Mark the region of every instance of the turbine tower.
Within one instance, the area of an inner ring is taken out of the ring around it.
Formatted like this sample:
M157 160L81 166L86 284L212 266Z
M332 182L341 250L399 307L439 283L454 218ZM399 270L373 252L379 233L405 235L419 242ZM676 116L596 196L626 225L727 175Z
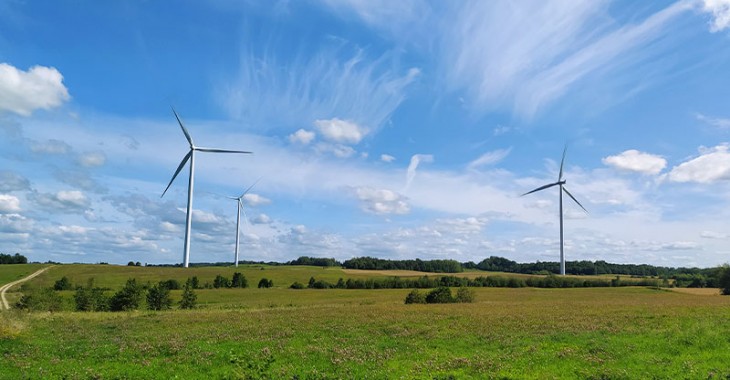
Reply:
M559 186L559 209L560 231L560 274L565 276L566 272L565 266L564 247L563 217L563 192L566 194L588 214L587 210L583 206L564 186L566 182L563 178L563 167L567 149L567 145L564 149L560 165L558 181L537 188L521 195L523 196L543 190L555 186Z
M189 257L191 233L191 221L193 202L194 172L194 159L196 151L202 152L221 153L235 153L250 154L253 152L245 151L225 150L221 149L198 147L194 145L192 138L180 119L174 108L171 108L190 146L189 152L185 155L161 196L162 198L189 159L190 163L189 170L188 193L186 215L186 224L184 246L183 267L189 267Z
M242 211L247 219L243 205L242 201L244 196L257 184L260 178L255 182L248 188L238 197L226 197L237 201L237 217L236 228L235 251L235 262L234 260L235 267L238 267L239 261L239 248L240 226L240 221L241 213Z

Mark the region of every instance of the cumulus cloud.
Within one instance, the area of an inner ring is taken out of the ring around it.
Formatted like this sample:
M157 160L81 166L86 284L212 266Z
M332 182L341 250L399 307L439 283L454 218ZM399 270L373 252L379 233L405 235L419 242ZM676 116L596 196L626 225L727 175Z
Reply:
M30 184L29 180L22 176L12 171L2 170L0 173L0 192L6 192L15 191L26 190L30 188Z
M52 212L82 212L88 208L91 203L83 192L76 190L70 191L60 191L54 194L48 193L34 193L30 196L39 206L43 207L45 211Z
M678 182L712 183L717 181L730 179L730 152L728 152L729 144L724 144L711 148L700 148L700 156L680 164L672 169L668 176L671 181Z
M304 145L307 145L315 139L315 132L309 131L303 129L299 129L294 133L288 136L289 141L293 144L296 143Z
M245 194L243 198L244 204L254 207L261 205L265 205L271 203L271 200L262 196L258 194L252 193L247 193L249 194Z
M606 165L622 170L654 175L660 173L666 166L666 161L663 157L634 150L627 150L617 155L605 157L601 161Z
M13 213L11 214L0 214L0 233L18 234L22 234L27 233L32 230L33 222L29 219L21 215Z
M323 136L323 137L331 141L339 143L345 143L356 144L360 142L367 132L362 128L353 122L339 119L337 118L326 120L315 120L314 125Z
M16 213L20 211L20 200L16 197L12 195L4 194L0 194L0 213L6 214L11 213Z
M417 169L421 162L428 163L433 162L433 156L425 154L414 154L411 158L408 168L407 169L405 190L409 189L412 182L415 177Z
M0 63L0 112L7 111L28 117L35 109L50 109L58 106L69 99L68 91L63 83L63 77L59 71L52 67L34 66L27 71L20 70L6 63Z
M404 197L393 191L386 189L377 189L370 187L359 187L354 190L357 197L361 202L361 207L364 211L380 215L387 214L407 214L410 210L410 209Z
M505 158L511 152L511 148L506 149L500 149L482 154L481 156L468 164L467 169L473 170L483 166L493 165L499 162Z
M79 164L85 167L95 167L104 165L106 161L106 155L102 152L89 152L79 155L77 160Z
M267 215L262 213L262 214L257 215L256 217L252 219L252 223L255 224L270 224L274 221Z
M712 33L722 31L730 27L730 0L704 0L702 3L702 10L710 14L711 14L710 30Z
M391 155L385 154L381 154L380 159L381 161L389 163L395 160L395 157Z

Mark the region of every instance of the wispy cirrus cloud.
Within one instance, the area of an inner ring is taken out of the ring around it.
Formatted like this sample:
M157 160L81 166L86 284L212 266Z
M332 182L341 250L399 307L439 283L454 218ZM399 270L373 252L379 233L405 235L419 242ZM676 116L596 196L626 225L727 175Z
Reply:
M511 151L511 147L507 149L499 149L485 153L476 159L470 162L467 166L468 169L473 170L480 168L478 167L493 165L501 161L508 156Z
M698 113L696 115L697 119L711 126L721 130L730 130L730 118L721 118L708 116Z

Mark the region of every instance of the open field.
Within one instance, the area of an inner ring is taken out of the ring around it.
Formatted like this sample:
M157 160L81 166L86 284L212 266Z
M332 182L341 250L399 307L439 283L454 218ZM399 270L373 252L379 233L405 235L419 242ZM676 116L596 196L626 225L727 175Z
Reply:
M5 264L0 266L0 285L6 284L24 277L47 265L43 264Z
M353 290L229 289L196 291L203 308L191 311L104 313L27 313L15 311L0 314L0 361L0 378L210 378L491 378L584 378L607 379L680 378L725 378L730 375L730 298L631 287L623 288L544 289L475 288L475 304L403 305L408 290ZM150 281L195 273L203 280L228 268L134 268L140 281L145 271L164 270L161 278L148 277ZM30 282L50 284L64 274L72 278L94 275L102 285L102 277L79 265L79 274L70 266L57 266ZM277 267L282 272L266 267L267 277L283 282L307 280L313 272L332 270L335 280L341 276L335 269L309 268L296 273L284 273L293 267ZM128 277L125 266L120 279L105 279L109 285L121 283ZM243 271L252 283L260 278Z

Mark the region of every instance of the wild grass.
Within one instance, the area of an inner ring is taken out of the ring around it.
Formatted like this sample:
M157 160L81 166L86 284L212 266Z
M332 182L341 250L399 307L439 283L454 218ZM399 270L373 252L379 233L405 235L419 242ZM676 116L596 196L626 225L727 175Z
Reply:
M41 313L17 314L25 328L11 337L0 338L0 377L15 378L288 378L541 378L637 379L650 378L724 378L730 374L730 297L707 297L641 288L521 289L476 288L476 304L404 305L403 300L409 290L346 290L232 289L199 291L200 298L206 300L204 309L189 311L110 313Z
M4 264L0 266L0 286L22 278L26 276L47 265L43 264Z

